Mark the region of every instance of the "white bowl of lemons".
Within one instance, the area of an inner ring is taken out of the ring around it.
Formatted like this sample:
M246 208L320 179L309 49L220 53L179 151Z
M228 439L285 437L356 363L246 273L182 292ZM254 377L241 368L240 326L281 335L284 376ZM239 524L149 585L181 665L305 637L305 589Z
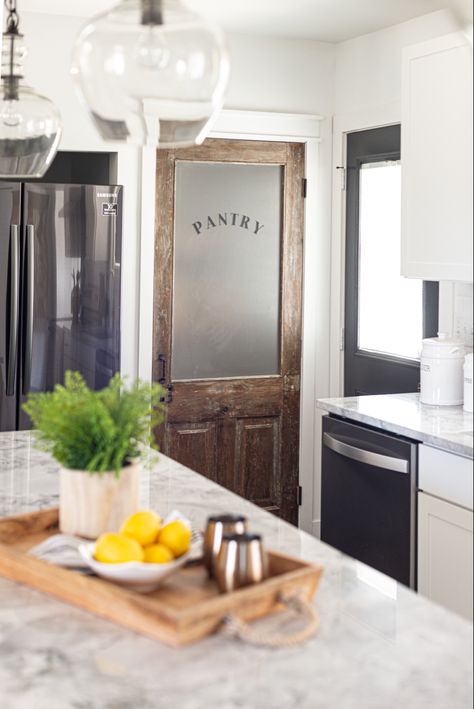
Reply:
M196 545L192 543L193 534L189 522L176 514L170 515L164 522L154 511L146 510L131 515L123 524L118 533L104 533L93 543L87 543L79 545L79 553L88 567L100 577L139 592L145 593L153 591L188 561Z

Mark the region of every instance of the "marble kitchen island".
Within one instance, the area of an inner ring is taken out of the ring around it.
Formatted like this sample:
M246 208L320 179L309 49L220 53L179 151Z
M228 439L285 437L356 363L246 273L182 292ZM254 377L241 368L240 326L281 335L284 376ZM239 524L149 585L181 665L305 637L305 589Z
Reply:
M5 709L210 709L391 709L469 709L472 705L472 625L285 523L162 455L156 469L143 475L143 504L164 513L177 507L200 527L209 513L229 511L247 514L252 529L264 533L267 546L322 564L326 569L315 601L322 619L319 635L304 646L279 651L253 647L218 635L186 648L174 649L140 636L35 591L0 578L0 708ZM29 433L0 434L0 515L7 516L57 504L58 479L56 462L34 449Z

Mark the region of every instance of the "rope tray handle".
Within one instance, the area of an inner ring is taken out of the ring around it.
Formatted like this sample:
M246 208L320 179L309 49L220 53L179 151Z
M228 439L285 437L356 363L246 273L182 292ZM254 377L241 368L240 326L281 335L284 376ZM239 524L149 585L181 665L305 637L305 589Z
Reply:
M289 610L300 616L305 616L308 621L307 625L301 630L290 635L281 635L261 632L252 628L250 624L232 615L226 616L224 619L223 633L232 637L236 637L245 642L256 645L273 648L280 648L296 646L305 642L317 633L320 625L320 618L313 604L299 596L295 595L289 596L279 595L277 600Z

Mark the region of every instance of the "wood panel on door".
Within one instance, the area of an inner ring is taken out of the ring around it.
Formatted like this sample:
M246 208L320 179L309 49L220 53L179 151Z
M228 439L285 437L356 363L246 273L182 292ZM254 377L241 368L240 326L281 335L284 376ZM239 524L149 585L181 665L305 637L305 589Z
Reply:
M300 144L212 139L198 147L177 151L157 151L153 364L153 378L171 387L166 420L156 433L162 452L296 525L298 518L298 469L301 336L304 149ZM275 352L269 356L263 338L274 343ZM195 318L205 323L204 332L195 331ZM274 263L274 274L267 270L266 261ZM211 354L206 361L206 346ZM223 363L221 349L228 361Z

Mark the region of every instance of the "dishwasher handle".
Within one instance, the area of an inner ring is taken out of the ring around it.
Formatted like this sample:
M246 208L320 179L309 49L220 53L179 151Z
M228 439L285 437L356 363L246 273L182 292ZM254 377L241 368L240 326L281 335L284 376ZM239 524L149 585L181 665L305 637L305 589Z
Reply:
M402 459L373 452L362 449L343 442L337 439L325 432L323 435L323 442L326 447L343 456L361 463L401 473L409 473L409 461Z

